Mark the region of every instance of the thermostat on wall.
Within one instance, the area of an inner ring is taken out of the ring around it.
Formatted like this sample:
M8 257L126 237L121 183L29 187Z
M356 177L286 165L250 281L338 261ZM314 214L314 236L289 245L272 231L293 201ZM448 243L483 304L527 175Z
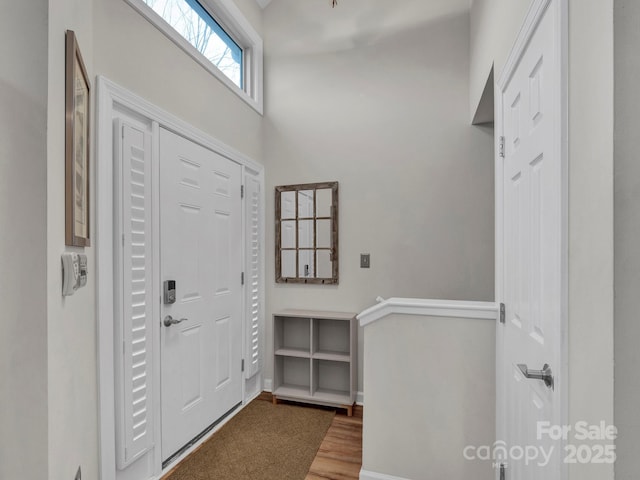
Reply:
M87 267L87 256L84 254L80 254L72 252L67 252L62 254L62 267L63 283L62 292L63 296L73 295L77 289L86 285L88 272Z

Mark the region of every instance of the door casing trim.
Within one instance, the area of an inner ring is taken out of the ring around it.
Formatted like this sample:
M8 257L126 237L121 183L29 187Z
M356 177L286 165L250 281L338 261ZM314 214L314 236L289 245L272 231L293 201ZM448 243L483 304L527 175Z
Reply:
M142 119L150 129L153 137L152 144L152 185L157 186L159 181L158 157L159 153L159 128L163 127L223 156L243 167L242 183L246 172L253 173L264 186L264 167L249 157L102 76L97 76L96 138L96 289L97 342L99 447L99 472L102 479L116 479L114 372L114 334L113 330L114 306L114 240L112 235L114 222L113 197L114 188L113 167L113 120L117 111L125 110L134 118ZM154 362L153 381L155 386L153 394L154 422L157 438L159 442L160 408L160 367L157 358ZM158 188L153 188L153 236L158 239L159 201ZM154 447L154 471L151 478L160 478L163 472L160 448ZM159 267L159 256L158 241L153 241L154 271ZM158 354L160 345L159 336L154 333L153 356ZM159 298L161 281L157 278L154 285L153 298ZM246 381L243 375L242 391L243 403L247 403L245 388ZM265 263L262 257L260 277L264 279ZM265 192L262 188L261 204L265 206ZM260 232L263 246L265 231ZM243 290L243 319L245 311ZM243 320L243 339L246 334ZM244 206L242 219L244 231ZM246 354L243 340L243 356ZM264 206L260 212L264 217Z

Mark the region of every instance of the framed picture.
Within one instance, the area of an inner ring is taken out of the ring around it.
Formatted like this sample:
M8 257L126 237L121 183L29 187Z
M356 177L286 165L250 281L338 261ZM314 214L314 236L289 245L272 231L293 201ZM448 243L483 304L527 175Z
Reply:
M66 137L65 141L66 153L65 210L65 244L72 246L90 246L90 175L90 84L74 31L66 30L66 80L65 84L66 114Z

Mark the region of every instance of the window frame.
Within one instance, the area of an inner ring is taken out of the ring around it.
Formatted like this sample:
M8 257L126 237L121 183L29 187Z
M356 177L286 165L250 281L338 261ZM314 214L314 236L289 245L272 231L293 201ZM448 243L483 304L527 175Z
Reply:
M263 43L262 39L232 0L197 0L200 4L235 42L243 49L242 80L243 88L239 87L156 12L142 0L124 0L197 62L261 115L263 114Z

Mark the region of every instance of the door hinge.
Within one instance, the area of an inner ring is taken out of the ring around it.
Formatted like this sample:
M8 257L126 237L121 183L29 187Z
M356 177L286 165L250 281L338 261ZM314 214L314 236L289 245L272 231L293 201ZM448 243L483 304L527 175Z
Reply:
M503 136L502 135L499 139L499 155L501 158L505 158L505 137Z
M243 272L241 272L241 285L244 285L245 281L244 276L245 278L245 273Z
M244 185L241 185L241 198L244 198Z
M499 479L502 480L506 480L506 468L505 464L500 464L500 470Z
M245 361L246 360L242 359L241 364L241 372L244 372L245 370Z
M506 307L504 303L501 303L500 306L500 323L505 324L506 322Z

